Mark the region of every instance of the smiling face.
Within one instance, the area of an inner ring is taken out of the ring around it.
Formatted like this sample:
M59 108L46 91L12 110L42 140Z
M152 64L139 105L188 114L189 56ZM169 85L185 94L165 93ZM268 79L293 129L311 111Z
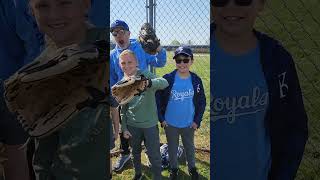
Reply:
M177 72L178 70L179 75L184 76L188 76L190 72L190 67L193 63L193 61L190 56L182 55L182 54L175 57L176 66Z
M247 6L239 6L233 1L235 0L230 0L226 6L220 7L211 6L212 16L214 19L214 21L217 26L217 30L230 35L233 36L240 36L244 34L252 31L256 18L258 15L258 13L262 11L264 6L264 0L252 0L251 4Z
M137 60L134 54L125 50L122 54L120 54L119 60L119 64L121 69L124 73L125 76L132 76L136 74L137 73L137 69L138 63L137 65Z
M87 20L86 15L90 6L90 0L30 0L30 4L33 14L35 17L40 31L44 33L50 37L58 46L62 46L81 42L85 36L86 28L86 22Z

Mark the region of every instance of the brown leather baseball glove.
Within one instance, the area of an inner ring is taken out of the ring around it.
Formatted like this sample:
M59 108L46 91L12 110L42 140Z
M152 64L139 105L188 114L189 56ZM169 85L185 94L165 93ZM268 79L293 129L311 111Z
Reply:
M107 55L106 48L108 44L106 41L97 41L96 43L85 45L72 45L57 50L48 48L33 62L25 66L19 70L5 82L5 99L8 106L9 110L17 115L18 119L22 124L25 130L33 137L43 137L48 135L57 130L70 120L73 116L83 108L88 107L94 107L101 103L106 103L107 95L106 90L107 84L107 76L109 72L107 68Z
M151 83L151 80L148 79L142 75L138 75L136 76L132 76L124 79L113 85L111 89L112 95L120 105L122 105L126 104L131 101L134 96L138 96L139 95L146 90L147 87L150 87Z

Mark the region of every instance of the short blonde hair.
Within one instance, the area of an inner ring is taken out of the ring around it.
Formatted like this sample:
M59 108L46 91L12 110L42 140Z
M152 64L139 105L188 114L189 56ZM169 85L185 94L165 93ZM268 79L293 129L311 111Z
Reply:
M138 61L137 58L135 54L132 50L127 49L125 50L124 51L120 53L119 58L119 63L120 61L120 60L123 56L128 55L132 55L136 61L138 65Z

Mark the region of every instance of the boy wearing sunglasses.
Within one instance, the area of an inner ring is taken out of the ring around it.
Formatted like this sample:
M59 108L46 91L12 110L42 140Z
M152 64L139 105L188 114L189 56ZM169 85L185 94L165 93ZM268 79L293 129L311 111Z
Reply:
M210 75L211 85L211 122L210 127L211 153L211 178L218 180L249 179L254 180L293 180L295 176L303 155L305 145L308 135L307 116L304 108L300 86L292 57L277 41L253 29L256 18L263 9L266 0L211 0L211 10L213 22L211 29L211 71Z
M190 67L194 62L192 50L188 47L180 47L176 49L173 59L176 61L176 69L172 72L163 76L168 82L169 86L163 90L158 91L157 95L158 117L165 131L168 144L168 150L170 165L170 180L178 179L178 161L177 152L179 144L179 138L181 135L182 142L186 152L186 160L187 158L189 172L192 180L200 179L195 164L195 158L194 135L195 130L199 128L206 105L206 99L201 78L194 73L190 71Z

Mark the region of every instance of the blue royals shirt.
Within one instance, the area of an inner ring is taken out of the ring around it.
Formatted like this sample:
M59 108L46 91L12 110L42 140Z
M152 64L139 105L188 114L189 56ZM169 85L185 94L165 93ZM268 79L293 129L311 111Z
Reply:
M195 112L195 110L193 102L194 90L192 85L191 74L188 78L184 79L180 78L180 76L176 72L175 78L172 89L171 90L169 101L166 109L165 118L166 122L173 127L182 128L188 127L192 125L193 120Z
M211 120L210 127L211 152L212 180L267 180L271 162L270 138L267 132L264 118L265 116L268 103L268 91L261 65L259 61L260 57L259 46L246 54L239 56L234 56L226 53L219 47L216 41L213 41L211 49L211 88Z

